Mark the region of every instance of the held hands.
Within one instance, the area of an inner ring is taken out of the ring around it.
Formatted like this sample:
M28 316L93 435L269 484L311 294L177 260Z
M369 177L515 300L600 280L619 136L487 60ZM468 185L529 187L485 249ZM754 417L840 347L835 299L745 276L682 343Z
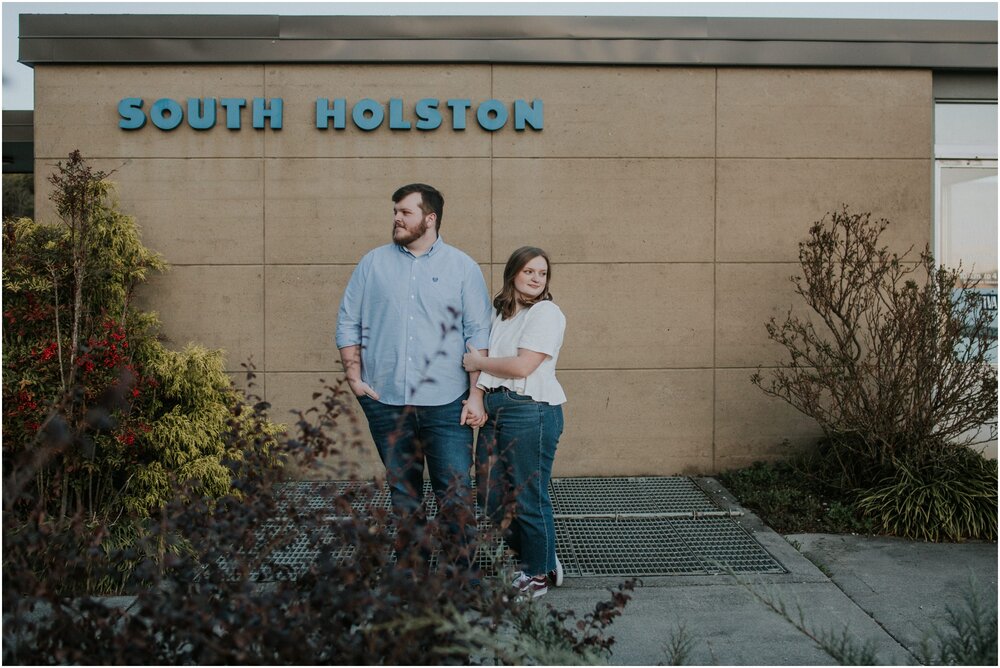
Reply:
M374 400L379 400L380 396L372 387L360 379L352 379L348 378L347 381L352 391L357 397L366 396Z
M466 372L470 372L481 371L482 369L480 365L482 360L486 358L469 342L467 345L468 352L463 357L463 367Z
M483 403L483 399L481 393L477 392L472 392L468 399L462 401L463 407L460 420L460 424L474 428L481 427L486 423L487 417Z

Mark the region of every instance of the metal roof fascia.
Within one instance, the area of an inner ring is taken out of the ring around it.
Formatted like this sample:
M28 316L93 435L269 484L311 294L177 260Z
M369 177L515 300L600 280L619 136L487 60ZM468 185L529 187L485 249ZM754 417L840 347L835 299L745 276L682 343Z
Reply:
M4 143L11 141L33 141L33 111L29 110L2 110L2 116L3 138Z
M42 38L78 38L97 39L121 37L197 37L203 39L212 39L216 37L261 37L280 38L280 24L278 15L177 15L81 14L19 14L19 33L21 37Z
M918 41L997 42L997 22L984 21L745 18L683 17L505 16L288 16L266 15L152 15L22 14L20 28L23 37L201 37L262 37L302 39L610 39L711 39L812 41Z
M958 71L954 72L935 72L933 78L933 91L935 100L952 100L996 102L998 98L998 82L997 73Z
M997 22L981 21L970 21L866 19L769 19L709 18L710 38L755 39L776 39L775 31L780 32L782 40L820 41L929 42L985 43L997 43L998 31Z
M27 40L21 47L34 64L150 64L355 63L472 63L576 65L735 66L802 67L904 67L939 69L996 70L997 45L975 44L879 43L810 42L807 50L798 42L772 41L739 42L712 40L534 40L530 42L511 40L460 40L424 41L366 40L361 48L355 40L308 40L214 39L209 53L202 39L123 38L99 40L67 39L52 43Z
M431 62L734 66L913 67L941 69L997 70L997 23L985 21L942 21L664 18L616 17L336 17L100 15L22 15L21 62L28 64L136 63Z
M397 39L410 40L485 39L490 40L621 39L704 38L708 36L707 18L683 17L654 20L637 17L497 16L402 16L376 17L368 16L318 17L282 16L281 37L295 39Z

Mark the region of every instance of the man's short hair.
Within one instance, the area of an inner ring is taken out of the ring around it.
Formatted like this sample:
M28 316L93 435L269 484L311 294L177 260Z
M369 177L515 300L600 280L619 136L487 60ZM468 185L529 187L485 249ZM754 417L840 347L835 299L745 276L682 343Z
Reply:
M392 196L392 200L395 204L410 194L415 193L420 193L422 198L421 209L425 216L432 213L436 214L436 229L439 230L442 222L444 201L443 195L439 191L433 187L422 183L414 183L402 187L396 190Z

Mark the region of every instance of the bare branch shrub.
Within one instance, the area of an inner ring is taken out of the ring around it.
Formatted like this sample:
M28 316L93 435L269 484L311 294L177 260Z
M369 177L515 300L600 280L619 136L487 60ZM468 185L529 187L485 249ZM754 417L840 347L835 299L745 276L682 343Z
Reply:
M990 356L996 347L993 311L984 307L983 296L963 281L961 268L938 267L928 248L909 260L911 249L899 256L879 241L889 221L871 219L871 213L854 214L845 206L812 225L808 240L800 244L799 259L802 275L792 277L796 290L811 310L812 319L788 313L783 322L773 318L767 323L768 338L782 345L790 356L765 378L759 369L752 383L816 420L830 443L836 444L835 452L846 486L863 487L894 472L896 461L929 458L944 449L962 448L975 442L977 427L994 422L990 438L996 437L997 375Z

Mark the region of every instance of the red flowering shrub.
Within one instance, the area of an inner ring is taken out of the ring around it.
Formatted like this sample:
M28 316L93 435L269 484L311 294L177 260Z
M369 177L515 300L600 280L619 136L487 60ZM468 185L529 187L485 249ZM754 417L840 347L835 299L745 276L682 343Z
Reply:
M132 307L132 293L150 272L164 269L162 259L141 245L135 221L110 203L111 187L103 173L91 170L77 152L51 178L60 223L45 225L25 218L3 222L3 462L5 478L21 455L37 450L30 479L46 516L63 525L74 515L106 522L112 529L101 545L106 551L138 534L135 523L157 513L179 482L192 481L201 492L216 497L230 493L230 473L222 461L227 454L227 433L230 407L240 401L225 371L221 352L191 346L180 352L168 351L158 339L156 318ZM60 442L58 448L39 449L42 442Z

